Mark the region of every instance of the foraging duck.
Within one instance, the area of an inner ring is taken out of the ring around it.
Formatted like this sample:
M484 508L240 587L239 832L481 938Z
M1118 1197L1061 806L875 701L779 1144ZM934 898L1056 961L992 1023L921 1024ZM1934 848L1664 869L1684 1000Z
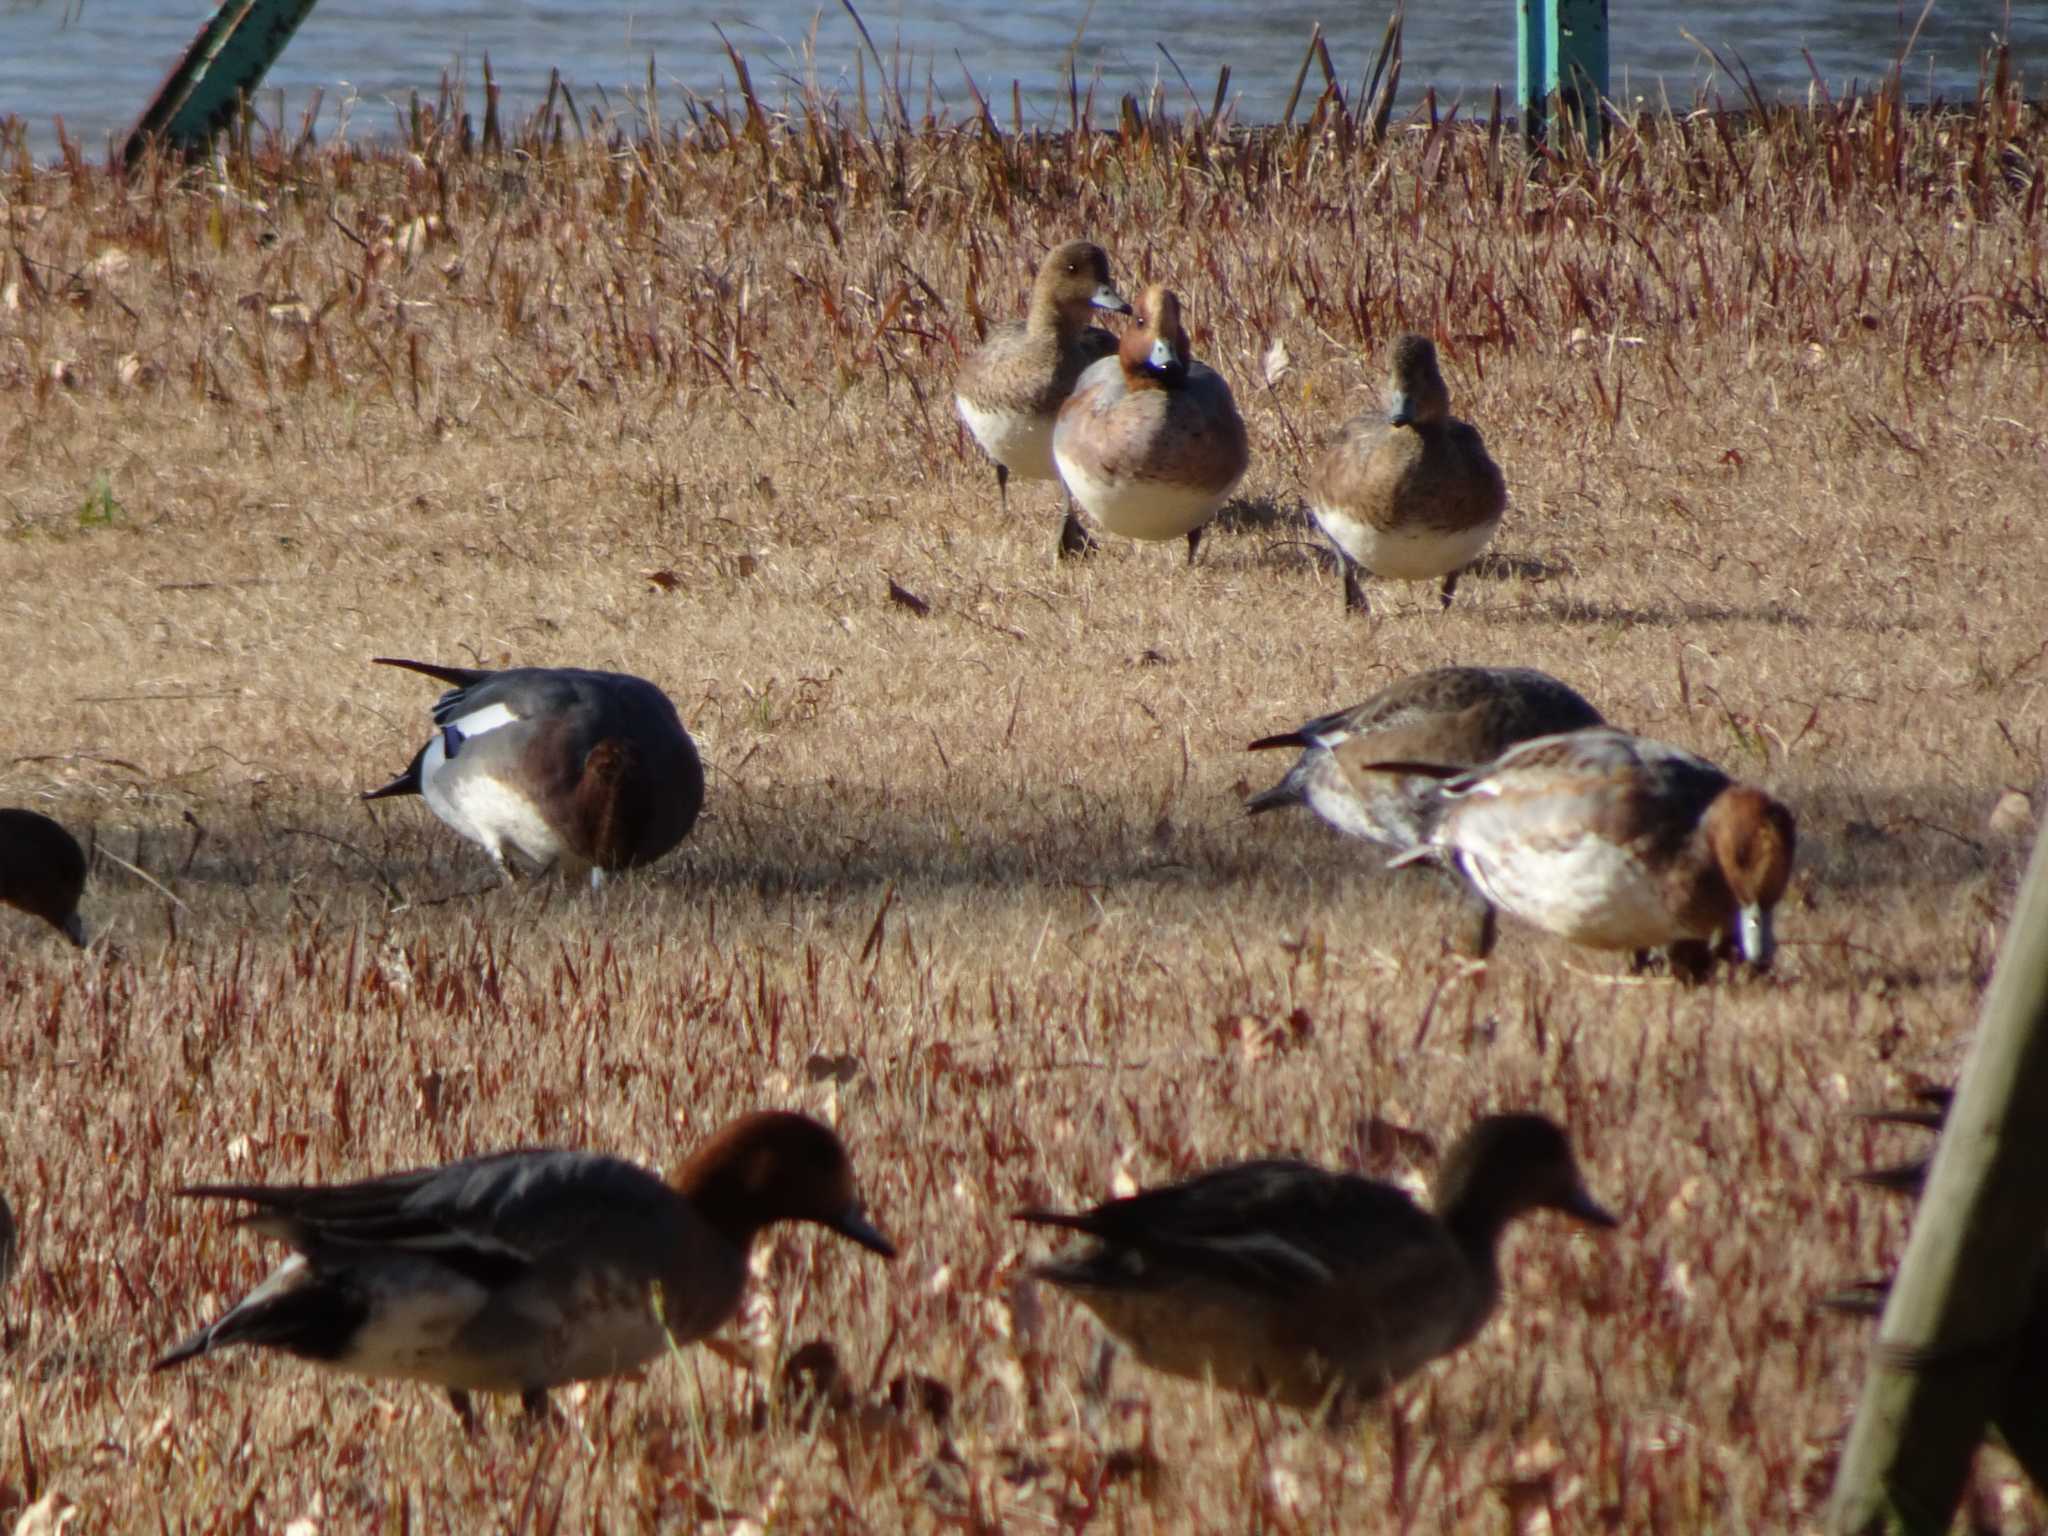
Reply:
M244 1200L256 1208L237 1222L289 1243L297 1251L235 1307L173 1348L152 1367L161 1371L230 1344L253 1343L355 1375L423 1381L443 1386L466 1427L475 1427L469 1392L518 1393L529 1415L544 1411L549 1388L623 1373L717 1329L739 1310L753 1239L781 1220L816 1222L887 1258L895 1249L863 1215L848 1155L833 1131L801 1114L761 1111L729 1122L686 1162L673 1184L620 1158L563 1150L518 1150L336 1186L199 1185L179 1190L182 1196Z
M1227 382L1206 364L1192 360L1177 295L1156 283L1142 293L1136 310L1140 323L1125 334L1116 355L1091 364L1060 411L1053 435L1053 455L1061 478L1076 501L1110 532L1150 541L1185 537L1192 563L1204 528L1245 473L1249 462L1248 437Z
M1117 337L1089 323L1092 310L1129 314L1130 306L1114 288L1105 251L1091 242L1076 239L1050 250L1038 268L1026 318L996 327L964 364L956 380L955 413L995 465L1002 510L1007 514L1007 482L1012 474L1025 479L1057 480L1051 445L1056 415L1086 368L1117 351ZM1076 517L1069 496L1059 546L1061 558L1086 552L1091 542Z
M1486 901L1565 939L1593 948L1640 950L1725 938L1758 971L1769 969L1775 952L1773 913L1789 882L1796 847L1792 812L1761 789L1735 781L1714 765L1678 748L1604 726L1523 741L1485 767L1468 772L1416 763L1382 762L1379 771L1435 774L1443 780L1429 803L1425 839L1390 862L1396 866L1435 856L1448 859Z
M1448 608L1461 570L1481 553L1495 533L1506 507L1506 481L1475 428L1451 415L1449 391L1440 372L1436 348L1428 338L1410 333L1395 339L1385 413L1364 413L1341 425L1312 470L1308 485L1310 515L1335 549L1343 567L1346 612L1370 612L1359 569L1378 577L1411 581L1441 577L1441 602Z
M703 802L704 778L696 748L669 698L654 684L626 674L566 668L469 669L380 656L375 663L414 671L457 685L433 706L436 731L401 775L362 796L366 801L417 793L445 824L485 849L503 872L511 855L537 870L588 868L594 887L604 875L655 861L676 846L693 826Z
M1034 1267L1032 1275L1072 1292L1147 1365L1167 1373L1215 1383L1307 1411L1344 1412L1474 1337L1500 1300L1497 1242L1508 1224L1526 1212L1549 1207L1601 1228L1617 1223L1587 1192L1564 1131L1541 1114L1498 1114L1480 1119L1453 1147L1436 1181L1433 1213L1392 1185L1287 1159L1231 1164L1074 1215L1030 1209L1019 1220L1075 1230L1095 1240L1091 1247Z
M87 859L75 838L58 823L32 810L0 808L0 902L42 919L63 933L75 946L84 947L88 932L77 908L87 877Z
M1489 762L1518 741L1603 724L1601 714L1585 698L1557 678L1535 669L1451 666L1410 674L1351 708L1311 720L1294 730L1253 741L1246 750L1299 748L1302 755L1279 783L1244 802L1249 815L1302 804L1341 833L1402 849L1413 848L1423 837L1424 813L1438 783L1433 777L1372 772L1367 765L1384 761L1416 761L1470 768Z

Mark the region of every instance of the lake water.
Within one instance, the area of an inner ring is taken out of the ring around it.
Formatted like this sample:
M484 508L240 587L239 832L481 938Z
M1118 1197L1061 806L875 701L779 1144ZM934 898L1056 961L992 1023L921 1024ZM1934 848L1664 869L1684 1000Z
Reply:
M600 0L323 0L267 77L262 112L296 123L316 87L324 90L323 133L346 120L354 133L387 134L410 91L435 92L444 68L462 71L480 108L481 58L487 51L512 111L537 106L556 67L584 105L644 87L651 55L660 92L678 106L684 91L713 96L733 79L716 29L746 56L758 92L777 101L807 78L852 100L858 35L844 5L786 0L670 0L649 10ZM1021 84L1027 120L1065 125L1064 65L1072 47L1082 88L1096 81L1097 123L1112 120L1117 97L1165 83L1176 106L1190 102L1160 45L1164 43L1206 107L1225 63L1240 121L1279 118L1315 21L1324 23L1338 71L1352 87L1369 64L1391 5L1225 0L1005 0L855 0L878 49L897 71L913 114L927 102L958 117L970 108L966 73L996 102L1006 127L1012 79ZM1921 7L1874 0L1791 0L1784 4L1611 0L1612 84L1616 97L1689 104L1703 86L1739 103L1742 86L1719 72L1701 45L1715 48L1732 67L1738 53L1766 93L1803 99L1810 83L1806 49L1831 90L1884 75L1919 17ZM129 126L212 7L178 0L0 0L0 110L26 119L38 155L53 148L55 116L98 157ZM1495 83L1514 90L1513 0L1411 6L1405 30L1402 97L1412 102L1427 84L1483 113ZM2048 74L2048 7L2039 0L1939 0L1921 30L1906 72L1914 96L1967 97L1976 87L1981 52L1993 34L2008 36L2032 97Z

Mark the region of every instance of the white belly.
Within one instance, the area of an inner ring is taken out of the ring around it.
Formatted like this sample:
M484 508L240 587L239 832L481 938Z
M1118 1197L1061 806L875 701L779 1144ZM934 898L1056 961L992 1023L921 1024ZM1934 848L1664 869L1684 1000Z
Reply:
M566 852L563 842L529 798L514 788L486 775L453 772L445 755L445 738L438 733L428 746L420 768L421 795L432 811L458 834L482 846L502 865L509 850L539 868L553 867Z
M956 412L989 457L1006 468L1013 477L1029 479L1052 479L1057 477L1052 454L1052 436L1056 417L979 407L962 396L955 395Z
M1633 949L1661 946L1683 936L1666 907L1663 885L1637 858L1604 839L1586 835L1563 847L1536 848L1505 840L1480 852L1461 848L1461 862L1475 885L1497 906L1560 937L1594 948Z
M1217 490L1180 484L1164 479L1096 476L1070 455L1056 454L1059 475L1075 498L1105 529L1120 536L1145 540L1165 540L1181 537L1206 524L1226 500L1230 486Z
M1439 530L1413 526L1387 531L1334 506L1311 504L1311 513L1319 528L1353 561L1378 578L1426 581L1462 568L1482 553L1498 527L1499 518L1467 529Z

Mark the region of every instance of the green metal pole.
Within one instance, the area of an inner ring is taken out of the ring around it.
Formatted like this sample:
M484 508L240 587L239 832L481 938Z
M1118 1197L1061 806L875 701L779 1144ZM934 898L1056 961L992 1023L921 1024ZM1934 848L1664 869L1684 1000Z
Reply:
M1833 1490L1828 1529L1837 1536L1894 1531L1939 1533L1949 1528L1976 1447L2005 1390L2023 1339L2048 1225L2048 1180L2040 1176L2048 1146L2048 835L2038 838L1980 1019L1980 1024L1928 1176L1898 1279L1891 1289L1855 1421Z
M152 139L180 152L205 151L215 134L232 121L317 0L222 0L139 118L120 152L122 163L132 162Z
M1570 121L1584 134L1590 155L1599 154L1602 138L1601 103L1610 95L1608 0L1517 0L1518 87L1525 137L1532 149Z

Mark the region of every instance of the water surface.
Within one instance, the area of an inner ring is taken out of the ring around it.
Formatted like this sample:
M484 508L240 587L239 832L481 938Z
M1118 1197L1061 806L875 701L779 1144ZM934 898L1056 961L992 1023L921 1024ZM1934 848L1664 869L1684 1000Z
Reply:
M323 89L322 131L388 134L411 91L436 92L443 70L457 70L481 104L481 59L487 51L510 110L531 110L557 67L583 102L626 106L626 92L644 90L651 57L658 89L677 108L685 91L713 97L733 81L717 28L746 56L758 90L777 101L808 80L852 99L859 37L845 7L784 0L671 0L651 9L596 0L321 0L268 78L262 110L296 124L315 88ZM1192 101L1160 46L1163 42L1205 108L1225 63L1239 119L1270 122L1280 117L1314 22L1324 23L1339 72L1353 84L1368 66L1391 6L1383 0L1340 6L1285 0L1155 0L1143 6L1082 0L870 0L861 14L915 115L928 104L959 117L971 108L967 76L998 103L1006 127L1012 80L1021 86L1027 123L1066 124L1065 65L1071 49L1082 88L1096 84L1099 123L1113 118L1116 97L1164 86L1178 107ZM1899 54L1921 10L1867 0L1794 0L1786 4L1611 0L1613 87L1617 97L1689 104L1701 89L1743 97L1705 49L1733 66L1738 55L1768 95L1803 99L1811 80L1805 49L1830 89L1881 78ZM126 130L212 7L189 0L0 0L0 111L27 119L39 155L53 148L55 117L96 155ZM1426 84L1483 112L1497 83L1512 91L1516 65L1511 0L1440 3L1409 8L1402 96L1412 102ZM1916 98L1967 96L1976 89L1981 53L1994 34L2008 36L2034 96L2048 70L2048 4L1961 0L1935 5L1909 57L1906 76Z

